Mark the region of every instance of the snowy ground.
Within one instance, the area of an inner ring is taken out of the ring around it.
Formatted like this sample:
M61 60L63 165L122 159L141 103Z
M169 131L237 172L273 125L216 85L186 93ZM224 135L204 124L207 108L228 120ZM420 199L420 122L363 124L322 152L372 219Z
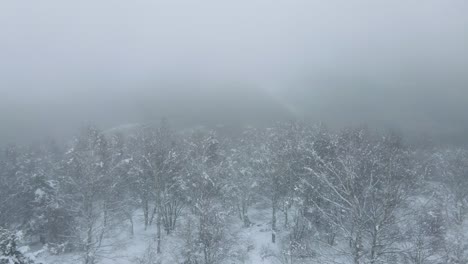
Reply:
M141 213L136 213L135 218L135 224L134 237L130 238L128 232L122 230L122 235L116 238L116 240L111 243L108 242L106 247L100 253L101 257L100 258L99 264L132 264L137 263L136 258L142 256L150 243L154 238L155 230L154 226L145 231L141 220L142 216ZM46 264L81 264L82 260L79 253L74 253L72 254L67 254L55 256L56 255L47 255L39 256L38 259Z
M278 255L279 251L278 246L279 240L276 244L271 242L271 209L264 205L257 205L252 208L248 214L253 225L247 228L243 227L241 222L237 217L232 217L228 233L236 240L234 251L240 252L237 260L229 260L229 263L256 264L274 264L279 263ZM135 214L135 224L134 237L130 238L127 229L122 228L122 234L109 244L100 254L99 264L138 264L138 259L149 253L147 248L156 246L154 240L156 232L154 226L145 231L144 229L141 212ZM182 228L179 227L178 231L168 236L164 236L162 247L163 254L156 257L162 259L162 264L172 264L180 262L180 250L183 245L183 241L179 237ZM79 253L67 254L55 256L44 253L36 258L46 264L82 264L82 259Z
M244 263L252 263L250 264L263 263L267 264L274 263L278 263L278 260L276 256L279 252L278 248L278 244L273 244L271 241L271 224L270 220L271 214L271 209L264 209L254 208L254 210L251 210L250 219L254 224L250 227L244 229L241 233L244 239L248 241L249 248L248 249L248 260Z

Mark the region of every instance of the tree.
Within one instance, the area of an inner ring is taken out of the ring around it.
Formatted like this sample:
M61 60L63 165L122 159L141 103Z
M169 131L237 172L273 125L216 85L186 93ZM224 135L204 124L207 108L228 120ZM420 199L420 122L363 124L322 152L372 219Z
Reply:
M257 165L263 170L261 173L263 180L262 185L265 186L265 192L269 194L272 208L272 223L271 227L272 231L272 242L275 243L275 233L277 229L277 213L278 209L282 209L284 216L284 222L285 228L288 224L288 211L291 207L296 197L297 184L299 183L299 175L304 173L304 167L303 152L310 132L307 126L293 121L288 123L280 123L276 127L265 130L266 135L261 137L268 139L260 146L256 156L262 158L258 160Z
M66 155L67 159L65 167L67 174L63 180L64 184L64 190L69 194L67 197L67 205L76 212L78 226L76 231L80 241L80 245L84 251L84 264L94 264L102 245L104 235L108 229L108 213L107 194L108 186L112 186L110 175L108 174L110 163L108 142L102 133L94 127L86 127L76 140L72 149Z
M146 230L150 223L150 204L154 199L153 189L155 185L155 178L152 172L150 158L154 150L154 133L150 127L144 126L139 129L134 137L130 141L130 150L133 157L131 161L131 168L129 172L132 178L132 182L134 186L134 190L139 198L144 216L144 225Z
M404 262L415 264L427 264L438 263L442 260L443 250L445 247L446 225L442 209L441 201L440 197L438 197L432 201L428 201L423 207L412 203L411 211L412 212L405 217L405 224L403 232L404 240L405 240L403 248L404 252Z
M374 138L366 129L346 130L340 137L338 155L336 162L327 162L314 153L318 166L314 168L308 168L313 176L320 182L321 189L314 189L317 197L327 202L325 204L315 203L318 209L334 226L340 230L348 241L350 257L355 264L364 262L375 263L382 261L394 254L396 243L399 238L396 218L396 214L405 199L406 189L411 186L412 170L408 166L409 154L400 145L386 137L379 139Z
M167 234L169 234L175 229L177 221L183 207L183 204L180 198L180 189L177 180L178 176L182 173L183 160L182 155L183 150L177 141L175 134L172 130L167 119L163 119L157 132L156 137L156 151L153 164L154 174L156 178L155 183L156 201L158 213L158 218L157 222L158 228L158 239L160 239L161 225L163 225Z
M133 214L137 206L137 202L133 192L134 184L131 177L130 171L132 167L132 163L133 159L126 143L124 136L120 133L117 133L109 135L109 156L108 158L109 168L106 173L108 187L104 193L104 201L106 217L107 221L114 221L122 218L129 220L130 226L130 235L133 236L134 230Z
M259 179L255 164L256 145L255 138L257 131L251 128L244 132L243 137L238 141L232 142L226 147L228 155L226 159L228 178L223 191L230 201L232 201L241 221L244 223L244 227L248 227L252 224L249 219L248 212L249 207L254 200L260 190Z
M0 194L1 203L0 204L0 211L2 212L0 215L0 226L9 226L15 223L18 224L14 219L24 219L25 207L26 204L25 197L21 195L24 193L24 183L25 181L24 174L19 172L22 168L22 154L20 148L14 145L10 145L5 149L0 168L0 187L2 191Z
M445 186L446 190L446 202L445 206L446 216L448 222L452 228L447 233L453 238L448 241L449 245L447 249L447 258L449 263L468 263L468 246L463 227L466 222L466 216L468 212L468 150L457 148L459 149L438 150L433 156L431 170L437 175L436 180Z
M27 257L21 252L17 249L17 236L12 232L6 229L0 227L0 264L33 264L34 261Z
M226 255L226 253L229 249L229 244L225 235L225 217L227 213L223 208L221 191L226 188L224 187L226 174L225 159L223 154L220 150L219 143L214 132L206 133L198 131L191 135L187 143L188 144L186 158L185 175L179 180L182 189L186 195L185 198L190 207L191 211L198 221L196 253L191 255L201 255L201 262L205 264L210 264L219 263Z

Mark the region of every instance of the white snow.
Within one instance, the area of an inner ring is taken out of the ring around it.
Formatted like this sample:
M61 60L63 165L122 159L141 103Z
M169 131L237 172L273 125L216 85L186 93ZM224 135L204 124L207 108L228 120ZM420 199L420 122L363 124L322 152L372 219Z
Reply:
M232 250L238 252L238 258L244 258L235 260L230 259L225 263L264 264L274 264L279 263L278 255L279 251L279 236L276 244L271 242L271 230L270 225L271 209L263 205L256 208L251 208L249 215L252 222L252 226L246 228L242 226L241 220L234 216L230 219L229 234L239 241ZM121 235L113 242L114 246L104 251L98 263L101 264L131 264L138 263L137 260L147 254L148 248L155 248L156 228L153 226L144 231L142 211L135 214L134 220L135 224L134 237L130 238L129 234L123 230ZM162 248L163 253L157 256L158 259L162 260L161 264L171 264L180 262L180 255L179 253L183 246L183 241L180 237L183 228L180 228L172 234L168 236L163 233ZM36 252L36 259L46 264L82 264L82 259L79 252L60 255L52 255L43 250ZM181 221L193 221L188 218Z

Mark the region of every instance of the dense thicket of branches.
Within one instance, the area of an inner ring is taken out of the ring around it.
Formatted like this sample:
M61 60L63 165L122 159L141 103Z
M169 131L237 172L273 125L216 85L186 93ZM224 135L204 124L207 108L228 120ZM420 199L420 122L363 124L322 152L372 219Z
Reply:
M129 235L133 235L134 213L141 210L145 228L155 225L157 232L155 239L156 254L160 253L164 237L177 229L186 236L182 263L217 264L228 258L233 241L228 235L227 216L237 216L246 228L250 226L249 209L255 203L267 203L270 211L272 242L280 244L283 251L279 259L286 263L330 262L361 263L468 263L468 242L465 236L468 208L468 150L430 145L412 146L396 133L377 133L363 127L342 130L336 133L329 131L323 126L312 126L295 122L282 123L270 128L246 128L241 134L233 136L200 129L176 133L165 119L159 126L144 125L125 132L103 132L93 127L84 128L75 140L64 146L48 141L28 146L9 146L2 150L0 161L0 264L9 255L22 254L16 250L14 230L22 230L31 243L47 244L50 251L58 254L71 251L82 252L84 264L98 263L103 251L111 244L115 226L128 226ZM182 216L191 221L180 222Z

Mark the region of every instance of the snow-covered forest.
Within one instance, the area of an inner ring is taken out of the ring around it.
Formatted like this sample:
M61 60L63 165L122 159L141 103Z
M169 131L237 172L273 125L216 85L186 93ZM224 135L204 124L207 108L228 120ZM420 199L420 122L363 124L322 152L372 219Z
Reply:
M229 133L225 130L200 128L175 130L166 119L155 125L136 125L104 131L92 126L82 128L74 139L62 144L49 140L29 145L11 145L3 149L0 158L0 263L10 264L43 263L82 263L87 264L110 263L167 264L298 263L410 263L415 264L468 263L467 215L468 209L468 149L439 146L426 139L410 144L403 135L389 131L377 131L364 126L331 131L324 125L314 125L298 122L281 122L267 128L246 127L237 133Z
M468 0L35 0L0 0L0 264L468 264Z

